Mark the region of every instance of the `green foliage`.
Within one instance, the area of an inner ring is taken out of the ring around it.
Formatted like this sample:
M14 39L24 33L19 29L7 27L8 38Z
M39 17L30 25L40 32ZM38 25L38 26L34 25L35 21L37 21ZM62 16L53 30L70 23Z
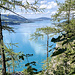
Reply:
M22 54L20 52L19 53L15 53L14 50L12 49L14 45L15 47L19 47L17 46L18 43L7 43L7 46L4 44L5 56L6 56L5 61L6 61L6 67L8 69L8 72L10 73L10 69L13 68L13 70L16 70L14 68L18 67L20 62L22 61L19 58L20 55ZM17 62L15 63L15 62ZM8 47L7 47L8 46Z
M37 65L35 63L37 62L34 61L26 64L25 65L25 66L29 66L31 64L35 66Z
M58 28L56 29L60 29L60 31L56 33L60 33L62 35L60 35L56 38L52 38L52 40L50 41L57 43L58 46L57 47L52 55L52 57L49 68L51 69L49 70L51 74L56 75L72 75L73 74L74 75L75 71L74 73L75 69L75 66L74 68L75 64L75 55L74 57L75 51L75 45L74 47L75 43L74 45L75 39L75 21L74 17L75 17L74 15L75 13L71 13L75 10L75 4L74 6L75 0L66 0L64 4L63 2L62 4L57 2L59 6L58 10L56 14L52 16L54 21L58 22L54 25Z
M41 37L44 38L44 35L49 35L53 33L55 33L53 35L58 32L58 29L49 27L44 27L46 28L37 28L35 33L34 31L34 34L31 35L31 39L35 39L35 40L39 38L37 37Z
M35 12L40 10L40 8L39 9L37 4L38 1L35 1L35 3L31 4L28 3L27 0L26 0L26 4L23 3L22 1L18 1L18 0L2 0L0 1L0 9L9 10L11 12L17 15L23 17L15 12L14 12L14 9L16 9L16 6L22 7L21 8L24 8L26 11L31 10ZM3 65L2 66L3 67L2 73L3 73L3 75L6 73L5 54L4 55L3 42L1 42L1 41L3 41L3 35L2 35L2 25L1 25L1 12L0 12L0 44L1 46L0 47L2 47L0 49L2 52L1 55L2 55L2 63ZM11 31L12 30L13 31L12 28L9 27L7 26L3 26L4 29L6 29L7 28L8 31ZM14 58L12 58L12 60L14 62ZM23 57L21 57L23 59ZM12 54L12 53L9 53ZM13 66L14 66L14 63ZM5 28L5 27L7 27ZM9 51L10 52L10 51Z
M11 73L6 73L6 75L11 75Z
M19 58L20 59L24 60L24 59L23 55L20 55Z
M51 55L54 56L64 53L67 49L65 48L66 49L62 48L61 49L59 48L55 49L58 51L56 51Z
M27 63L24 65L28 68L23 70L24 75L33 75L38 73L36 68L33 68L33 66L36 66L36 62L35 61L29 62L28 57L30 57L34 55L32 54L25 54L27 55L21 54L23 55L19 56L24 58L25 56L27 60ZM24 59L22 59L22 60L23 60Z
M13 28L14 29L15 28L11 27L7 26L8 25L4 25L3 24L2 29L7 30L10 32L14 32Z
M53 49L48 50L50 49L48 48L51 48L53 45L50 46L49 43L50 39L48 38L50 38L50 34L54 34L53 35L57 32L58 32L58 29L49 27L46 27L42 28L37 28L35 33L34 31L34 34L31 35L31 41L32 39L37 40L39 37L43 39L46 35L47 40L46 41L47 45L46 43L47 50L46 48L47 52L47 56L46 61L47 59L46 64L46 69L48 70L49 65L49 61L48 56L49 58L49 51L50 53ZM48 71L47 70L47 72L48 72Z
M35 12L40 11L38 12L43 11L37 6L39 6L38 1L38 0L31 4L26 0L26 1L25 5L22 1L13 0L15 1L11 0L1 0L0 7L1 8L5 10L8 10L18 15L18 14L13 11L15 8L16 10L16 6L18 6L22 8L20 9L24 8L26 11L31 10ZM20 14L19 16L21 16ZM13 8L12 9L12 7L13 7Z

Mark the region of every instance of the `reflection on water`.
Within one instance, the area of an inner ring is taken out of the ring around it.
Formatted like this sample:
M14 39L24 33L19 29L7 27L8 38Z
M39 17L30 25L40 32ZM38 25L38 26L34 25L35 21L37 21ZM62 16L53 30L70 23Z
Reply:
M38 70L41 70L42 68L41 69L42 63L41 64L43 58L45 61L46 57L46 36L43 40L41 39L40 39L36 41L32 40L34 41L29 40L30 38L30 34L34 33L36 29L37 28L46 27L47 26L51 26L51 25L50 21L42 21L38 22L40 21L33 23L23 23L20 25L12 25L14 26L11 26L15 28L15 32L17 33L9 33L9 32L4 30L3 32L4 40L5 43L18 43L18 49L17 47L13 47L14 51L16 52L20 52L20 51L24 53L25 54L33 54L33 57L31 57L30 56L29 61L36 61L37 62L36 67ZM21 71L26 67L24 66L22 68L18 68L15 70ZM25 62L24 60L21 64L20 62L20 65L27 63L26 59ZM52 44L54 44L50 42L50 46ZM55 47L55 44L54 45Z

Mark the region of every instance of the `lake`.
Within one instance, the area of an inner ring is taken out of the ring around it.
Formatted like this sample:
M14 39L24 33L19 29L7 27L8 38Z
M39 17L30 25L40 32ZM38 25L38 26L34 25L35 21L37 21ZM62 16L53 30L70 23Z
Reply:
M29 62L34 61L36 61L36 66L32 66L38 69L38 71L42 70L43 60L46 60L46 37L42 40L43 39L36 40L38 41L30 40L29 41L30 37L31 39L30 34L33 34L36 30L36 28L39 28L48 26L52 26L51 21L49 20L44 20L42 21L37 21L33 23L22 23L19 25L10 25L8 26L14 27L16 33L9 33L8 31L4 30L3 31L3 35L4 43L19 43L17 45L18 47L13 46L14 51L17 52L23 52L25 54L33 54L33 56L28 58L29 60ZM27 62L26 58L25 60L20 63L20 65L23 67L19 67L14 70L16 71L21 71L26 68L25 65ZM53 45L54 48L56 45L55 43L49 42L50 45L54 44ZM50 52L49 55L51 54ZM51 38L50 39L51 41Z

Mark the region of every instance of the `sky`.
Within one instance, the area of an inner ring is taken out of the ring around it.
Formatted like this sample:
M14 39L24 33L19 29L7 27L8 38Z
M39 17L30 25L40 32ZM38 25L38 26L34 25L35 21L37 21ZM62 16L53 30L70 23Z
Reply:
M16 7L16 8L15 12L21 15L22 16L24 16L26 18L36 18L43 17L47 17L51 18L51 15L55 14L57 11L58 7L56 1L57 0L39 0L40 6L39 4L39 8L47 8L42 12L35 12L37 13L30 11L28 12L24 11L24 8L22 12L20 7ZM8 15L12 14L14 14L9 11L6 11L2 10L2 14L10 14ZM34 3L36 1L34 0L27 0L30 4L31 3ZM59 0L57 1L63 3L65 0ZM26 0L23 0L22 1L25 5L25 2ZM20 1L21 1L21 0L20 0Z

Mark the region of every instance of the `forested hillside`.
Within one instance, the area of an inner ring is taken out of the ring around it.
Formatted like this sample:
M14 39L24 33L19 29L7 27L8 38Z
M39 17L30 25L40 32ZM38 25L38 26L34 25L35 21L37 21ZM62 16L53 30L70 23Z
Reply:
M23 17L22 17L15 15L9 15L5 14L3 15L2 13L1 17L2 21L2 24L10 24L8 25L15 24L26 23L30 23L31 21Z

